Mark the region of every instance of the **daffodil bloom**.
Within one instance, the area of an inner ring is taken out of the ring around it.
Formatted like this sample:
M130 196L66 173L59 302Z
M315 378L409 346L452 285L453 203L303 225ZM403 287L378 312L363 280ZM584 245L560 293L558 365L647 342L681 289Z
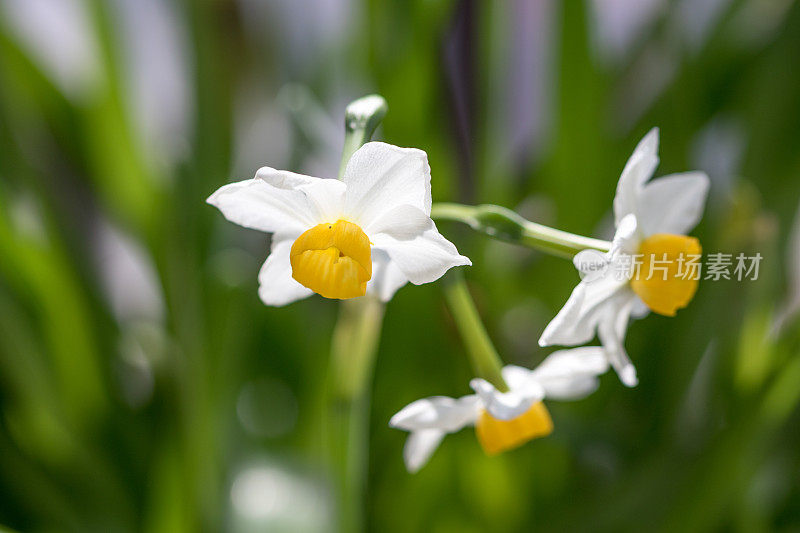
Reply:
M598 386L598 377L608 369L607 359L601 347L583 347L553 352L534 370L512 365L503 367L502 375L510 391L502 393L484 379L476 378L469 383L476 394L455 398L436 396L412 402L392 417L389 426L411 432L404 447L404 459L408 471L416 472L427 462L446 434L455 432L469 425L474 425L479 443L487 454L494 455L517 447L532 439L549 435L553 430L553 422L543 402L545 398L559 400L580 399L592 393Z
M640 141L621 174L613 204L616 231L610 251L604 254L596 251L584 251L575 256L574 265L585 274L564 306L546 328L539 341L541 346L558 345L574 346L589 342L596 334L605 348L610 362L625 385L634 386L638 383L636 372L624 348L624 339L630 317L639 318L650 311L673 317L677 310L686 306L695 294L699 276L689 275L685 268L687 258L699 258L701 248L699 240L684 235L695 227L701 218L709 186L708 176L701 172L689 172L672 175L649 181L658 164L658 129L654 128ZM587 275L586 263L602 266L602 272Z
M459 254L455 246L441 235L430 217L431 203L430 170L425 152L372 141L358 149L348 161L342 180L318 178L265 167L258 170L254 179L224 185L208 198L208 202L218 208L228 220L243 226L273 234L271 252L259 273L259 294L264 304L279 306L304 298L315 292L327 298L348 299L371 293L386 302L406 283L421 284L437 280L451 267L471 264L469 259Z

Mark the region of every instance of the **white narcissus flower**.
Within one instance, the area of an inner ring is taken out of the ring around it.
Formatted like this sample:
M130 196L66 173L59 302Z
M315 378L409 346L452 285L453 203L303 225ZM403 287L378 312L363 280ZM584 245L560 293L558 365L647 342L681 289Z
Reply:
M361 296L368 292L387 302L405 283L421 284L435 281L453 266L472 265L469 259L459 254L455 246L441 235L430 217L431 207L430 170L425 152L371 141L358 149L349 160L342 180L318 178L265 167L258 170L254 179L224 185L208 198L208 202L218 208L228 220L243 226L274 234L271 252L259 274L259 295L265 304L279 306L304 298L315 292L327 298L346 299Z
M689 172L672 175L649 181L658 164L658 129L654 128L640 141L621 174L613 204L616 231L610 251L605 254L589 250L579 253L574 260L575 266L585 274L590 270L585 267L602 265L602 272L584 276L556 317L548 324L539 341L540 346L559 345L574 346L589 342L596 334L606 349L610 362L625 385L634 387L638 382L635 369L624 349L624 339L630 316L642 317L650 310L666 316L674 316L677 310L686 306L696 293L699 275L691 275L689 263L692 258L699 260L701 248L698 239L685 236L701 219L710 181L704 172Z
M543 399L568 400L580 399L592 393L598 386L598 376L606 372L609 365L601 347L582 347L557 351L549 356L534 370L511 365L504 367L501 372L510 391L502 393L485 380L478 378L471 380L470 385L476 393L456 399L442 396L435 396L412 402L392 417L389 426L411 432L404 447L404 459L408 471L416 472L426 463L446 434L455 432L469 425L475 425L477 438L487 454L492 455L517 447L532 439L550 434L554 428L549 413L543 403Z

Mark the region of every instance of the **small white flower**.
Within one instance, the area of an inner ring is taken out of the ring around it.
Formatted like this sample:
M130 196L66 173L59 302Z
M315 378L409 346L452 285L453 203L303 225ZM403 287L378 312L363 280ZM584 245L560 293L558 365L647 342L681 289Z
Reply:
M539 341L541 346L558 345L574 346L588 342L597 334L604 347L612 365L624 384L632 387L638 383L635 370L624 349L624 339L630 317L640 318L650 311L673 317L677 310L687 305L696 292L698 280L681 271L681 258L699 256L701 249L698 239L684 236L700 221L709 187L709 179L704 172L689 172L671 175L649 182L658 164L658 129L654 128L640 141L621 174L613 204L616 229L611 250L603 256L596 252L583 251L575 257L575 267L582 271L587 254L598 254L606 262L602 275L585 276L575 289L562 309L546 328Z
M475 425L478 440L487 454L492 455L514 448L532 439L550 434L553 428L552 420L542 401L546 398L560 400L580 399L592 393L598 386L598 377L608 369L607 359L601 347L583 347L553 352L534 371L510 364L501 370L510 392L500 392L485 380L478 378L471 380L470 385L476 393L456 399L442 396L430 397L412 402L392 417L389 426L411 432L404 447L404 459L409 472L417 472L428 460L446 434L456 432L466 426Z
M451 267L471 264L469 259L459 254L455 246L441 235L430 217L431 205L430 170L425 152L371 141L358 149L349 160L342 180L316 178L265 167L258 170L254 179L224 185L208 198L208 202L218 208L228 220L246 227L273 233L272 249L259 274L259 294L264 304L279 306L304 298L315 292L329 298L345 299L364 295L368 291L386 302L408 281L414 284L429 283L439 278Z

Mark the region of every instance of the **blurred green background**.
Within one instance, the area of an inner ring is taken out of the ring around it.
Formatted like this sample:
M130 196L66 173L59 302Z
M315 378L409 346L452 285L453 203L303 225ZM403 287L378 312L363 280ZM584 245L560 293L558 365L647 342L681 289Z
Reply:
M631 325L627 346L641 377L638 388L626 389L609 373L596 394L581 402L549 404L557 427L552 435L490 460L468 430L447 438L422 472L409 476L401 462L405 433L387 427L391 414L424 395L466 395L471 374L438 284L403 288L387 308L372 394L366 527L379 532L522 531L800 531L800 222L800 5L790 0L513 0L483 3L476 0L0 0L0 524L21 531L330 531L337 511L324 465L322 392L337 304L317 297L282 308L265 308L257 298L257 271L270 249L268 236L227 223L204 199L225 182L249 178L260 165L335 177L341 149L345 103L371 91L384 95L390 107L378 138L429 152L434 200L503 204L531 219L584 235L611 235L610 203L622 167L639 138L653 126L661 126L661 173L705 169L713 183L705 217L697 231L705 250L763 254L759 281L702 282L695 301L674 319L652 316ZM475 264L464 271L490 333L506 362L534 366L548 354L535 341L578 280L569 262L485 239L453 224L439 227Z

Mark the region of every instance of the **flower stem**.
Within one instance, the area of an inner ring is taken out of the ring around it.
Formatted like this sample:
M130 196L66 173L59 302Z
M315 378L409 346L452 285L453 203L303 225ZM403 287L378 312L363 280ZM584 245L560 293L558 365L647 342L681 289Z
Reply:
M447 220L463 222L475 230L497 239L530 247L560 257L571 258L577 253L585 249L594 249L605 252L610 249L611 243L607 241L584 237L552 228L526 220L515 212L500 206L488 204L473 206L451 203L437 203L432 206L431 217L437 220Z
M485 328L466 284L462 273L455 268L443 278L443 286L446 300L463 340L468 357L475 375L488 381L501 391L507 391L508 387L502 376L502 362Z
M331 360L329 372L327 432L331 467L338 497L339 532L355 532L363 529L363 501L366 485L367 461L369 454L368 446L370 387L384 313L384 304L375 297L367 296L344 301L340 305L340 311L332 340Z
M339 532L360 532L363 528L363 499L366 487L368 459L370 392L375 358L383 320L384 304L369 294L362 297L343 301L340 306L338 320L333 333L327 392L328 414L326 431L331 473L334 479L338 509ZM369 140L387 111L386 101L379 95L369 95L354 101L347 106L345 116L345 139L338 179L343 177L346 166L355 151Z

